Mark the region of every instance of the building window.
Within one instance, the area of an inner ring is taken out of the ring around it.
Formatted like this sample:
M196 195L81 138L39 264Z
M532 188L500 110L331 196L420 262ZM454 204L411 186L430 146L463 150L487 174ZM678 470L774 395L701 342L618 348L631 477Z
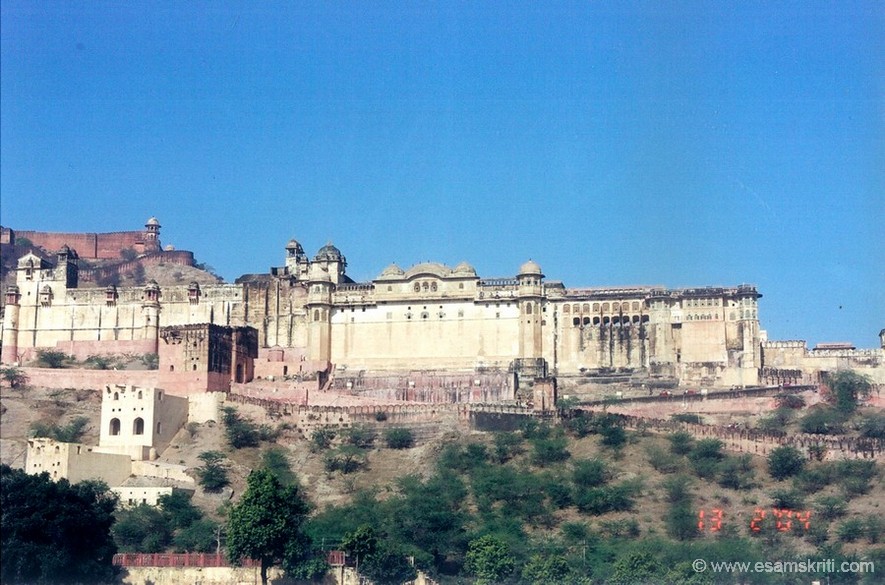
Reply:
M527 314L532 314L533 310L533 307L531 302L526 303L525 312Z
M115 400L119 400L119 393L117 392L115 392L113 398Z
M161 422L157 422L156 425L156 434L159 435L161 434Z
M139 390L137 394L137 398L140 399L144 398L143 397L143 395L142 391Z
M139 417L133 421L133 435L144 435L144 423L143 419Z
M116 418L112 418L110 422L109 429L109 435L116 436L120 435L121 425L120 420Z

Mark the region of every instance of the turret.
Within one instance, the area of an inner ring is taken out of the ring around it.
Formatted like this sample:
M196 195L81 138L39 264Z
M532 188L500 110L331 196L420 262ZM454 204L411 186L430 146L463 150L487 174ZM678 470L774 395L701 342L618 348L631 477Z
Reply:
M518 285L518 296L521 315L519 323L519 357L524 358L538 358L542 356L542 326L543 274L540 267L536 262L529 260L520 267L517 277Z
M319 265L326 270L334 284L340 284L345 273L347 263L345 258L339 249L330 242L319 250L314 259L314 263Z
M14 364L18 362L18 327L21 295L18 286L14 285L10 285L7 289L5 295L5 310L3 323L2 344L2 356L0 356L0 362L7 364Z
M151 280L144 288L142 308L144 321L142 331L142 338L147 341L151 341L153 345L153 353L158 353L160 302L159 304L160 288L158 284L155 280Z
M331 304L332 280L328 272L319 264L311 264L308 282L308 301L306 306L308 314L308 354L310 359L329 363L331 352Z
M75 250L71 249L67 245L63 245L61 249L56 254L57 262L55 272L55 279L64 282L66 288L77 288L79 269L78 262L79 258Z
M149 252L160 251L160 240L159 238L161 225L156 217L150 217L145 224L144 241L144 251Z
M296 239L291 239L286 246L286 259L285 264L287 273L291 276L301 279L306 278L309 266L309 260L300 243Z

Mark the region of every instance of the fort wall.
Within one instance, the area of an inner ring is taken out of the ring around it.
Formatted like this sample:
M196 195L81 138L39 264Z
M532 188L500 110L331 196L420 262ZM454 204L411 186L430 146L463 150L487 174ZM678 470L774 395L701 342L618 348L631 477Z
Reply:
M138 253L152 252L159 250L159 242L152 244L147 241L143 230L102 233L73 233L47 232L27 230L15 230L15 237L28 239L35 245L41 247L48 252L53 252L66 245L75 250L82 259L114 259L121 258L121 250L133 249Z

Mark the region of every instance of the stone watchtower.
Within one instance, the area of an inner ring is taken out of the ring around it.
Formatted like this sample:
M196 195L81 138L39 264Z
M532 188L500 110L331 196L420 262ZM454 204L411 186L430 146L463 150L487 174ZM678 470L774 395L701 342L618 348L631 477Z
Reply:
M321 264L315 262L310 268L308 283L307 317L308 321L308 359L329 363L331 359L331 299L333 284L331 276Z
M159 238L161 225L156 217L150 217L145 224L144 241L144 253L156 252L160 250L160 240Z
M300 280L307 278L310 264L309 260L301 244L296 239L291 239L286 246L286 255L285 266L287 274Z
M145 287L143 293L142 312L144 320L142 328L142 336L144 340L152 342L152 349L151 353L157 353L159 340L160 288L157 282L152 280Z
M18 286L14 285L10 285L7 289L5 295L5 309L2 338L2 356L0 356L0 362L7 364L17 363L19 361L18 354L18 327L21 295Z
M342 254L341 251L330 242L319 250L314 259L314 264L317 264L327 272L333 284L336 285L340 284L344 278L345 271L347 266L346 259Z
M542 324L543 274L539 265L530 259L521 266L517 277L518 285L518 301L520 309L519 334L519 357L525 359L537 359L542 357Z

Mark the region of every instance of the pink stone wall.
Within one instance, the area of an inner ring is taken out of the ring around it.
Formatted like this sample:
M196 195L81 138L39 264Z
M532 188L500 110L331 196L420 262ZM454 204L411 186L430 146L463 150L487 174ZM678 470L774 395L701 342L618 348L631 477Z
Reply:
M25 367L21 368L29 378L29 385L53 388L100 389L109 384L130 384L145 387L158 387L158 370L119 370L54 369Z
M105 341L62 341L56 343L55 349L74 356L77 360L81 361L93 355L145 354L154 352L155 348L154 342L147 340L107 340Z
M144 231L127 231L107 233L66 233L16 230L16 237L23 237L29 239L34 245L39 246L51 253L56 251L65 245L77 251L78 255L87 259L111 259L120 258L120 250L132 248L141 253L154 251L158 249L156 243L152 249L145 247Z

